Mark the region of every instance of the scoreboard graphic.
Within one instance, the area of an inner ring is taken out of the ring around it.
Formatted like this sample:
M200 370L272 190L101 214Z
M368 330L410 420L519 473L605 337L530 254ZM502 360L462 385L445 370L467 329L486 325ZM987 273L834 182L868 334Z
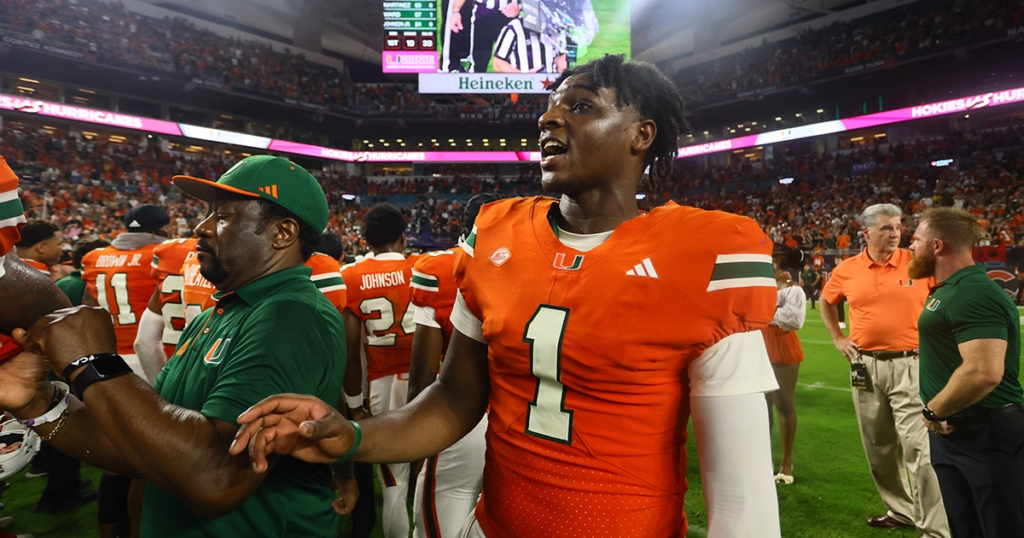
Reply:
M383 0L384 29L384 41L382 55L383 71L387 73L428 73L437 71L438 59L437 45L438 27L438 2L434 0Z

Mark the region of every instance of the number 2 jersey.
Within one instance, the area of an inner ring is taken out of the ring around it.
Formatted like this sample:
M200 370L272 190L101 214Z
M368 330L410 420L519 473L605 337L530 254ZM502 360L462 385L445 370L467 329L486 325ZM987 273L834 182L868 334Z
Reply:
M750 218L669 204L623 223L599 246L583 253L563 245L556 236L557 201L549 198L504 199L484 206L454 268L462 298L451 317L461 331L460 307L482 322L482 339L487 342L490 379L490 407L483 498L475 514L487 537L672 537L684 535L685 445L691 391L688 367L703 351L732 334L760 329L773 319L777 290L770 258L772 243Z
M412 340L415 330L414 316L416 308L410 304L412 268L420 256L403 257L400 253L386 253L345 266L342 270L347 296L347 307L363 324L366 337L367 377L369 381L390 375L409 373Z
M163 343L167 357L172 357L177 346L184 327L204 310L215 304L211 297L216 290L199 272L198 262L188 263L196 258L195 246L198 242L197 238L190 239L173 239L156 246L153 251L153 257L151 265L151 275L158 282L162 316L164 320ZM186 263L189 268L186 272Z
M82 277L99 306L110 312L113 319L117 342L117 352L122 355L135 355L134 344L138 329L138 322L157 286L157 281L151 276L154 245L147 245L131 250L120 250L112 246L91 251L82 258L83 269Z

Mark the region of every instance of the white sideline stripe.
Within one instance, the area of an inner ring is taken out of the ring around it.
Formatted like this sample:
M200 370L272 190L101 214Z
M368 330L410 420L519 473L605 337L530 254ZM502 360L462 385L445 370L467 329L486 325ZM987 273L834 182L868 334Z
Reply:
M749 262L762 262L772 264L772 259L770 255L754 254L732 254L728 255L717 255L716 264L726 263Z
M726 279L711 281L707 289L708 292L726 289L749 287L777 287L776 279L767 277L749 277L747 278L740 278Z
M816 383L810 384L796 383L800 386L810 390L824 389L829 390L847 392L851 392L851 388L840 388L827 386L820 382L814 382Z

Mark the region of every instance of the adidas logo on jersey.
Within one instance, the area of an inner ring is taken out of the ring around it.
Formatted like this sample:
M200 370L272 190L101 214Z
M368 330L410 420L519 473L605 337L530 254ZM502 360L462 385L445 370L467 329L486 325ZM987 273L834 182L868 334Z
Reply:
M633 269L626 271L626 275L631 276L651 277L657 279L658 275L650 259L651 258L645 258L641 263L635 265Z

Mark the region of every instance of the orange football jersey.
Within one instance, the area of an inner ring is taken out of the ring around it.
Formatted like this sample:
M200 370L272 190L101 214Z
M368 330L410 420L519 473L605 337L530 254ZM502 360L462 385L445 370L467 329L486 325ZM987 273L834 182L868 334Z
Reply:
M22 258L22 262L48 275L50 274L50 268L44 263L35 260Z
M731 334L762 329L772 320L777 290L770 257L772 243L751 219L670 204L620 224L604 243L585 253L561 244L554 229L558 201L546 197L501 200L484 206L456 264L455 275L468 309L482 321L483 338L487 341L491 388L483 501L477 507L476 516L488 537L680 537L685 535L683 500L686 489L685 447L690 387L687 367L709 347Z
M413 267L411 285L412 290L411 301L417 307L425 306L435 309L435 320L441 327L444 339L444 345L442 349L446 349L452 333L453 327L450 320L452 309L456 300L457 287L454 275L454 266L457 255L462 251L459 246L449 250L430 252L422 255Z
M174 353L186 322L186 305L183 299L184 279L182 268L184 261L190 252L194 252L198 239L173 239L156 246L153 250L151 276L158 281L159 297L164 325L162 341L167 357L171 357Z
M401 258L399 254L384 254L345 266L341 276L346 284L347 307L362 323L366 337L367 379L372 380L389 375L409 372L412 341L415 329L414 317L415 311L410 302L412 267L420 256Z
M117 341L118 353L124 355L135 355L133 345L137 334L138 322L145 310L158 284L151 274L154 245L147 245L138 249L130 250L118 250L112 246L92 251L84 256L82 260L83 269L82 274L90 292L100 306L110 312L113 318Z
M304 265L312 269L311 280L341 314L346 304L346 287L341 275L339 261L325 254L314 253Z
M181 273L184 278L182 296L185 306L185 325L189 324L205 310L215 305L216 301L212 299L212 295L217 291L214 285L207 280L200 272L200 264L194 247L186 256L182 264Z
M0 157L0 256L6 255L20 239L18 228L26 222L21 201L18 195L18 178L7 164L3 157Z

